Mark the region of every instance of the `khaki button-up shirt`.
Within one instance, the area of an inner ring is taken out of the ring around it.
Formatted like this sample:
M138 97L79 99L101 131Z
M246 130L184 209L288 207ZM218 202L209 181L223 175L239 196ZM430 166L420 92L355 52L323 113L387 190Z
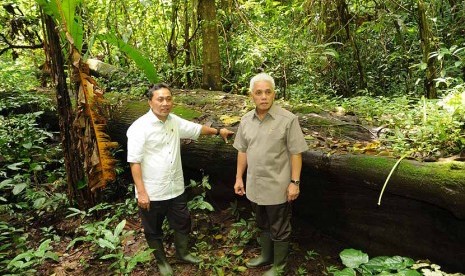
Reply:
M287 188L291 179L291 167L290 156L294 154L298 154L307 150L308 146L305 140L296 115L274 104L273 104L264 119L260 120L254 109L243 116L233 145L239 152L245 152L247 156L247 165L246 194L248 199L260 205L274 205L283 203L287 201Z

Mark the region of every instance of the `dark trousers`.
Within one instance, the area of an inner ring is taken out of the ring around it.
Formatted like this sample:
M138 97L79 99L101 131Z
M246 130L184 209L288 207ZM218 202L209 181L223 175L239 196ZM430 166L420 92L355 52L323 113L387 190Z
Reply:
M163 234L162 227L165 217L169 224L170 228L180 233L187 234L190 232L191 224L191 219L189 211L187 207L187 197L185 193L172 199L160 201L151 201L149 210L139 208L143 228L146 239L163 239Z
M292 227L291 226L292 207L290 203L286 202L282 204L274 205L259 205L251 201L252 208L256 215L256 219L257 227L262 231L269 232L272 240L275 241L288 241L290 237Z

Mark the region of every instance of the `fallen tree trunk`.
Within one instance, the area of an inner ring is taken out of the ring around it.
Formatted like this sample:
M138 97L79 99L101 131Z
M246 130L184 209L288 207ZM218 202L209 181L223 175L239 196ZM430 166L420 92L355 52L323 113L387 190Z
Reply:
M388 184L380 206L376 205L381 188L396 160L392 158L362 155L329 155L323 152L309 150L303 154L302 191L301 198L295 202L295 214L303 221L313 224L323 231L371 254L400 254L417 258L428 258L449 268L464 271L465 247L465 167L462 162L439 162L425 163L409 160L403 160L393 174ZM243 199L235 196L233 190L236 168L236 151L232 146L232 141L226 145L218 137L202 137L197 141L186 141L182 147L182 157L186 180L193 179L200 180L203 175L208 175L213 186L209 199L221 207L227 207L230 202ZM126 142L125 132L132 122L147 111L146 101L125 103L108 124L111 129L112 138L118 142L125 148Z
M458 218L465 219L465 163L456 161L440 162L420 162L404 159L393 174L388 184L387 192L398 195L403 196L433 204L448 210ZM333 175L338 178L371 189L380 191L383 184L397 160L389 157L364 155L338 154L329 155L325 152L308 150L303 156L304 170L318 171L325 174ZM236 152L231 143L224 145L220 139L201 137L199 141L183 143L183 155L186 166L201 169L206 171L217 170L221 171L235 169L229 167L235 167ZM125 133L130 124L140 116L148 111L146 100L134 102L128 102L113 112L112 117L108 125L113 138L125 148L126 140ZM234 132L237 127L230 127ZM228 166L222 165L223 162L227 162ZM229 164L232 159L234 164Z

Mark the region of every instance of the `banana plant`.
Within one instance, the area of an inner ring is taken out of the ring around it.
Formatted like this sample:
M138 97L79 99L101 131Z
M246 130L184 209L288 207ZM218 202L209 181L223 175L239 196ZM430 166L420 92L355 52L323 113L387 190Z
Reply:
M62 47L64 56L67 58L70 70L71 81L75 84L73 87L77 87L76 109L74 119L75 130L80 138L78 148L79 153L83 158L83 166L85 171L87 188L94 193L103 188L109 183L115 180L116 176L115 169L116 160L111 156L111 150L117 147L117 143L110 141L109 135L105 133L105 127L106 121L102 111L103 94L104 92L90 75L89 69L82 59L83 29L82 19L76 12L78 7L82 4L80 0L36 0L44 12L53 18L58 29L61 40L61 44L67 47Z

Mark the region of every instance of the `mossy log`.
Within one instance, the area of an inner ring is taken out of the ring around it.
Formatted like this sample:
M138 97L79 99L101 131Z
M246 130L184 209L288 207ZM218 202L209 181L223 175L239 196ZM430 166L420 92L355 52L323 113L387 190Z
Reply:
M446 209L461 219L465 219L465 163L457 161L437 162L421 162L403 159L392 175L387 186L386 193L391 193L430 203ZM341 154L329 154L314 150L310 150L303 154L304 172L307 170L316 171L343 179L349 183L380 191L390 171L394 166L397 160L389 157L380 156ZM186 141L183 145L183 155L185 166L211 173L219 170L223 175L226 170L232 170L234 175L236 152L231 143L225 144L216 137L202 137L197 141ZM127 102L112 111L112 117L108 125L110 136L125 148L126 142L125 132L132 122L148 110L146 100ZM230 127L234 132L238 127ZM217 122L211 122L215 125L222 124ZM353 132L353 129L348 129L347 132ZM357 134L345 135L352 136Z
M464 270L465 249L465 165L459 161L426 163L403 159L390 178L380 206L377 204L380 191L388 175L397 160L388 157L363 155L337 154L330 155L319 151L309 150L303 154L303 162L301 198L295 202L295 213L301 222L310 223L327 233L346 242L350 246L360 248L371 254L402 254L416 258L428 258L453 270ZM233 189L236 166L236 151L232 146L232 140L226 145L219 137L202 137L197 141L184 141L182 148L182 157L186 180L191 179L200 180L203 175L208 175L211 183L215 183L209 196L210 201L221 207L226 207L235 200L246 201L234 195ZM111 137L126 148L125 132L131 123L148 110L146 101L126 102L112 112L112 118L108 125ZM306 120L301 120L304 129Z

